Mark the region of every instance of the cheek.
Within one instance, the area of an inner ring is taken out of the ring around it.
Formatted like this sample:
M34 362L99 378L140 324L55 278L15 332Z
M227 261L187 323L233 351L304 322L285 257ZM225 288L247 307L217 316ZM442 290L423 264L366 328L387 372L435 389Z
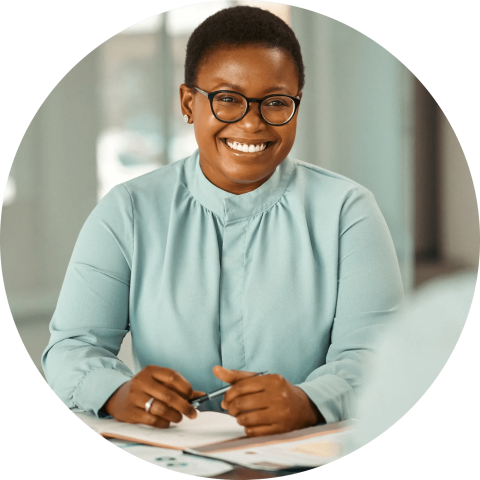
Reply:
M295 139L297 127L297 124L296 115L295 118L290 121L287 125L287 129L286 133L287 141L292 143Z
M202 117L198 117L194 122L194 130L197 143L203 149L209 150L215 148L216 148L217 134L223 129L218 124L219 122L214 119Z
M296 124L290 125L289 123L287 128L281 132L281 136L282 140L281 147L282 154L284 153L288 153L292 147L294 143L296 134Z
M218 123L212 114L209 103L198 101L200 102L195 102L193 110L193 123L196 140L199 145L207 145L215 140L215 136L216 132L219 128Z

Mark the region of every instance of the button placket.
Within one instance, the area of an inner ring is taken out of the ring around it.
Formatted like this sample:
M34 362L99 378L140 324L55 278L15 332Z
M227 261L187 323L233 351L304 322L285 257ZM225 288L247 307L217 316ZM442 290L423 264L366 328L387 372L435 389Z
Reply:
M228 201L224 201L225 214L220 283L220 323L221 345L222 363L225 368L241 370L245 368L245 355L243 306L244 300L245 252L247 219L229 221L229 208Z

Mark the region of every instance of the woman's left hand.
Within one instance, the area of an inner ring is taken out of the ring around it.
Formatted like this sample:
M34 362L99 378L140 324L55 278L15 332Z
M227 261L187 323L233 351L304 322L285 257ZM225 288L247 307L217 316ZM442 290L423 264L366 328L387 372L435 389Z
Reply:
M317 408L305 393L300 388L293 385L279 375L273 374L258 376L253 376L255 373L226 369L220 366L214 366L213 371L214 375L221 380L234 385L225 395L221 405L228 413L236 418L238 423L245 427L246 436L258 436L282 433L311 426L323 421L323 417Z

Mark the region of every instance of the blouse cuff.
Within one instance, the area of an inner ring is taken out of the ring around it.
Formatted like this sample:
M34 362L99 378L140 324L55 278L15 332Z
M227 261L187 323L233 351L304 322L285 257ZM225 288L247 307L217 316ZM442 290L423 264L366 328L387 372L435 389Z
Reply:
M123 384L130 380L132 377L126 375L115 369L109 368L100 368L87 373L78 386L75 391L73 398L74 403L85 412L92 413L98 417L106 417L105 413L101 412L102 407L114 392Z
M322 375L314 379L297 385L298 387L302 389L316 406L325 419L326 423L332 423L341 421L352 417L353 413L353 406L354 392L352 388L346 381L339 377L334 375Z

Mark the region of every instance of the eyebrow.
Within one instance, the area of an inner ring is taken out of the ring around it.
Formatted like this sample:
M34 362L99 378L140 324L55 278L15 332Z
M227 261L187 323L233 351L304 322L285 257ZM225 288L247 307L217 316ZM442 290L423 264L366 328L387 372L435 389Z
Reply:
M218 90L225 89L233 90L242 93L242 88L238 85L227 83L218 83L220 84L216 84L212 91ZM287 91L286 87L282 86L273 86L264 92L265 96L271 93L276 93L283 90L285 92Z

